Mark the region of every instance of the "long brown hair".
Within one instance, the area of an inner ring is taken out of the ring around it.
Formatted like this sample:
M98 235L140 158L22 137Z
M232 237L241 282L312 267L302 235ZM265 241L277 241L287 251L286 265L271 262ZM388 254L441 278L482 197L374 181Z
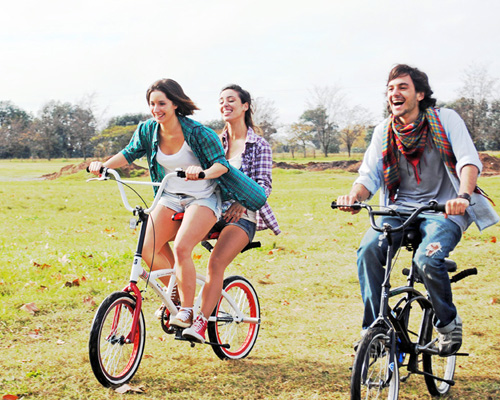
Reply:
M253 111L252 103L252 99L250 93L242 88L241 86L234 84L230 84L222 88L221 93L225 90L233 90L237 92L242 104L248 103L248 108L245 112L245 123L248 128L254 129L254 125L252 117Z
M163 92L168 99L175 105L177 106L176 115L186 116L191 115L197 110L200 110L194 103L184 92L182 88L175 80L169 79L160 79L152 84L147 90L146 97L148 104L150 100L150 96L153 91L158 91Z

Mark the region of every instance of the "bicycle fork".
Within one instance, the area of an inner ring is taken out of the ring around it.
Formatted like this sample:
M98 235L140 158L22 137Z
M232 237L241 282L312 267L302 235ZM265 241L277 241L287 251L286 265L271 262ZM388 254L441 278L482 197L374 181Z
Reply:
M136 306L133 313L133 317L130 331L125 339L125 343L134 343L136 333L142 308L142 295L140 290L137 285L138 278L143 272L141 265L143 247L149 215L142 212L142 209L137 209L137 213L139 218L139 223L142 222L136 250L132 264L130 279L129 284L122 291L133 294L136 300ZM120 309L116 309L112 327L112 331L114 331L119 321L120 313Z

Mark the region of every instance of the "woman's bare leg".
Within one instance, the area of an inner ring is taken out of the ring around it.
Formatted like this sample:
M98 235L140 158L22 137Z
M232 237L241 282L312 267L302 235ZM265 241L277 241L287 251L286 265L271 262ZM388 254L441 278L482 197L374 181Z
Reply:
M214 212L207 207L194 204L188 207L185 211L183 220L175 238L173 251L175 260L177 281L180 293L182 307L193 307L196 287L196 271L194 263L192 259L192 252L194 248L206 235L215 223L216 219Z
M208 264L208 268L206 283L203 290L201 311L206 318L210 316L220 297L223 285L224 273L226 268L249 242L248 234L238 226L228 225L222 231L210 256Z

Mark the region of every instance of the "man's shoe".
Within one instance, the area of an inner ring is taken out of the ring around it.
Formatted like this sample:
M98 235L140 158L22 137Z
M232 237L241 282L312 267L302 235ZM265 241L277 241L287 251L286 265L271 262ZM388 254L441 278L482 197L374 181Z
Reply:
M439 355L443 357L454 355L460 348L462 344L462 322L461 318L457 315L455 322L455 328L449 332L446 333L442 333L438 331L439 337L438 343Z
M185 329L182 334L183 337L190 341L201 343L205 343L205 333L207 328L208 320L201 315L198 315L190 328Z
M182 308L180 310L175 317L171 316L169 322L170 326L173 326L181 328L187 328L191 326L193 321L193 312L192 308L188 309Z

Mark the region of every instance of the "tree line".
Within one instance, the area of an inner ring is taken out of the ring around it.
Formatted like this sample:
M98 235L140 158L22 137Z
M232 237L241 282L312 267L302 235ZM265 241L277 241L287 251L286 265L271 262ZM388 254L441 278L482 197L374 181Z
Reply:
M48 101L35 117L9 101L0 101L0 159L17 158L72 158L105 157L116 153L127 145L139 122L150 118L148 114L126 114L112 118L103 128L99 130L95 109L90 101L73 104L68 102ZM304 111L295 123L284 125L278 124L278 109L271 99L259 98L254 100L254 120L257 131L273 145L275 151L306 154L308 149L321 151L325 156L342 151L364 151L371 138L373 130L373 118L365 108L359 105L351 106L342 88L325 86L312 88ZM462 85L455 100L437 106L455 109L464 120L478 150L500 150L500 99L497 94L497 81L489 75L485 67L472 66L465 70ZM203 123L219 133L224 127L223 120L212 120Z

